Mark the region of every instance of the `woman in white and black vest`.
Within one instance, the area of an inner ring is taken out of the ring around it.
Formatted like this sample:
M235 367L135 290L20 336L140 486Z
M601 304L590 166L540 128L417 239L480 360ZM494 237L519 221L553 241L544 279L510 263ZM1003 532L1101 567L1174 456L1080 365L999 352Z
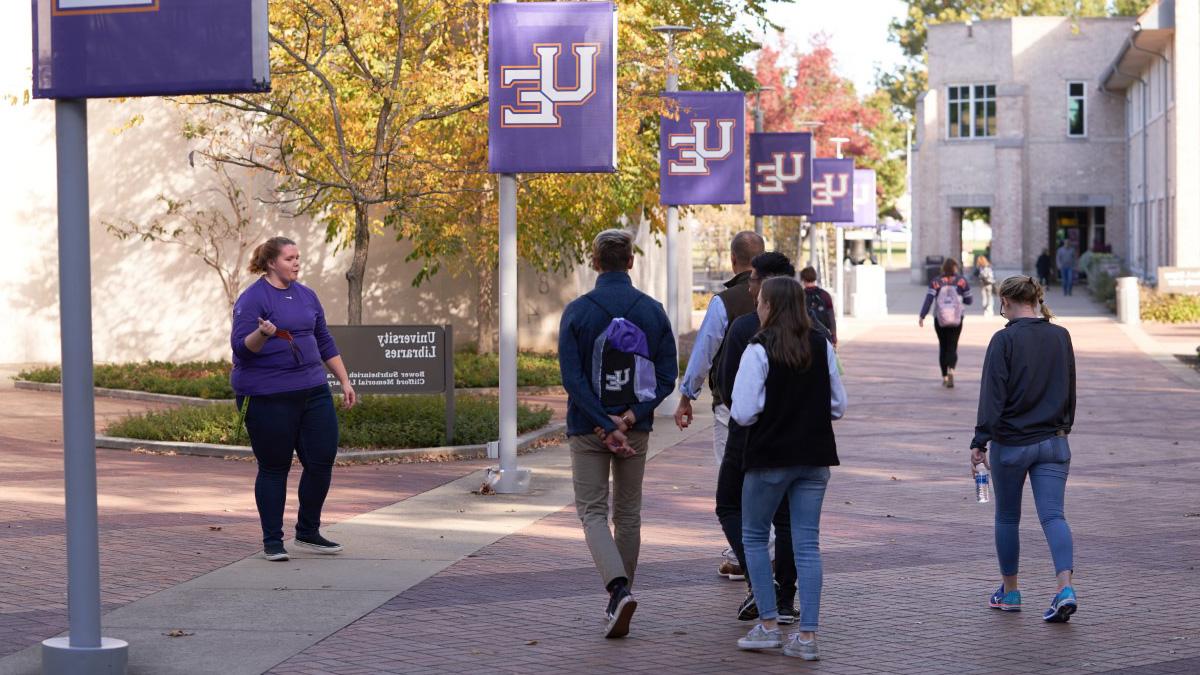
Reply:
M831 421L843 417L847 398L838 373L832 345L811 327L802 285L792 278L778 277L764 281L758 297L757 310L762 326L741 359L734 386L732 418L749 431L744 456L745 475L742 498L743 536L745 556L761 622L737 643L740 649L784 648L784 654L810 660L818 660L816 641L822 580L819 540L820 513L831 467L839 464ZM797 571L800 608L799 631L784 645L777 621L778 615L767 545L771 520L785 494L790 502L792 542Z

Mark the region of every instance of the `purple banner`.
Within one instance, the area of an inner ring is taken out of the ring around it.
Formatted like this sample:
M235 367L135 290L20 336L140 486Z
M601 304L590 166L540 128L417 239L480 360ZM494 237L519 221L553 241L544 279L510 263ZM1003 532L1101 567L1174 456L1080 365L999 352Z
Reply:
M267 35L267 0L33 0L33 97L38 98L81 98L255 92L270 90Z
M665 205L740 204L745 203L745 107L744 94L740 92L677 92L665 94L667 111L661 119L660 156L660 202Z
M779 215L784 216L808 215L812 212L811 133L750 133L751 214L755 216Z
M854 221L854 168L853 159L814 159L812 163L812 213L809 219L815 222L850 223Z
M868 169L855 169L853 182L854 204L854 218L851 227L864 227L875 228L878 224L877 213L876 174L874 170Z
M495 3L489 6L490 25L489 124L489 170L494 173L567 173L612 172L616 170L616 100L615 77L616 49L616 9L613 2Z

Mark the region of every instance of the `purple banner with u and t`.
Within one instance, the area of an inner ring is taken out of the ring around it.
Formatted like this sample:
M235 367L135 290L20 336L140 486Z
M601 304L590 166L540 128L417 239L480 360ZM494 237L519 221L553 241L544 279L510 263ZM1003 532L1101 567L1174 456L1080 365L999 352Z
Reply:
M582 173L615 171L617 162L615 65L616 61L616 8L613 2L491 3L489 50L489 171L496 173Z
M809 219L815 222L842 223L852 223L854 219L854 168L853 159L826 159L813 159L812 166L812 213Z
M854 205L854 217L851 227L874 228L878 225L876 183L876 171L869 169L855 169L853 181Z
M33 97L38 98L99 98L137 96L263 92L270 91L267 0L32 0L34 36L33 53Z
M811 154L812 136L807 132L789 132L785 133L750 133L750 195L751 213L755 216L792 216L809 215L812 210L811 199L812 195Z
M665 111L661 118L660 159L660 202L665 205L742 204L745 200L745 102L742 92L676 92L664 94Z

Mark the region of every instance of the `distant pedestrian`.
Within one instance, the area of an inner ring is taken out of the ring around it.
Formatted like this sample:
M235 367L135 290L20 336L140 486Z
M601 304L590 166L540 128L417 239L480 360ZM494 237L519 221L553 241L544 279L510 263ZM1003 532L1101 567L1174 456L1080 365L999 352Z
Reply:
M984 317L990 317L993 315L993 298L995 283L995 272L990 262L986 256L981 255L976 258L975 267L975 271L980 283Z
M790 522L800 601L800 627L784 647L784 654L810 660L819 659L816 641L822 585L822 566L819 547L819 524L823 499L830 476L830 467L839 464L831 421L842 417L847 399L839 377L832 345L811 328L803 287L793 279L778 277L763 281L757 308L762 327L741 358L733 393L732 419L749 430L744 455L745 476L742 495L743 543L760 621L737 645L743 649L765 649L783 647L768 550L768 531L785 494L790 504Z
M1065 489L1072 457L1067 438L1073 427L1076 402L1076 370L1071 336L1065 328L1051 323L1052 314L1044 303L1044 290L1029 276L1008 277L1000 286L1001 314L1009 319L1007 326L992 337L984 362L975 435L971 443L971 467L981 463L991 468L995 495L995 542L1003 583L990 599L990 607L1008 611L1020 611L1022 604L1018 581L1020 511L1025 480L1029 476L1037 512L1053 558L1059 588L1042 618L1048 622L1067 622L1078 607L1073 584L1073 539L1064 513Z
M1058 250L1056 254L1056 264L1059 270L1062 280L1063 290L1064 296L1071 296L1072 292L1078 258L1075 250L1070 240L1066 240Z
M957 347L961 334L965 305L970 305L973 301L970 287L966 279L960 275L957 261L948 258L942 264L941 275L931 281L919 316L919 326L923 326L925 318L934 305L934 326L939 344L939 361L944 387L954 388L954 373L957 363Z
M283 544L283 517L288 477L294 453L303 467L298 489L299 507L294 546L327 555L342 552L343 546L320 535L321 513L330 485L339 436L338 421L325 370L333 373L341 385L346 409L356 404L356 394L335 343L328 330L323 309L315 292L297 281L300 269L300 251L293 240L276 236L259 245L252 254L249 272L262 275L241 294L234 307L231 340L233 355L231 381L258 467L254 493L263 532L264 558L273 561L286 561L290 557Z
M693 419L692 402L700 396L704 382L707 377L712 398L713 422L713 454L719 471L729 432L729 410L727 402L723 400L714 365L718 361L729 326L736 318L754 311L754 299L747 291L752 259L764 251L764 239L753 231L741 231L733 237L730 247L730 261L735 275L724 284L725 289L711 299L696 337L680 387L680 398L674 416L677 426L681 429L688 427ZM744 580L744 571L732 550L728 548L723 551L718 569L719 574L733 580Z
M808 316L816 322L815 328L824 332L827 338L836 348L837 344L835 308L831 294L818 286L816 270L810 266L801 270L800 277L806 296L806 305Z
M610 598L606 611L605 638L625 637L637 604L630 592L639 556L643 475L654 410L674 389L678 368L674 337L662 304L634 288L628 272L634 264L633 236L625 230L611 229L599 233L593 242L592 265L600 273L594 289L568 304L562 316L559 335L559 361L563 385L568 394L567 429L571 453L575 503L589 549ZM609 521L609 472L612 476L612 530Z
M1048 249L1044 248L1036 261L1036 269L1039 284L1044 288L1048 286L1051 269L1051 258Z
M743 458L748 431L731 418L728 440L719 474L716 493L716 514L740 568L746 568L742 531L742 494L745 471ZM800 614L795 608L796 576L787 497L784 497L773 519L775 588L779 624L793 624ZM753 311L734 320L727 332L718 367L722 399L732 406L734 385L742 356L761 326L757 312ZM776 277L795 278L795 270L787 256L778 252L766 252L752 259L752 270L746 290L756 300L763 281ZM759 616L752 585L748 584L748 593L738 609L737 618L743 621L755 620Z

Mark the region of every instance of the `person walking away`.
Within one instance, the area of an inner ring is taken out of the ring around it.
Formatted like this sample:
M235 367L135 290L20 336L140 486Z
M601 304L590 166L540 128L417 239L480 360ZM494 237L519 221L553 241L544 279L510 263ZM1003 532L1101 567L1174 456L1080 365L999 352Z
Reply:
M741 649L768 649L783 646L767 548L768 534L772 519L785 495L789 500L791 530L800 601L799 631L790 637L783 654L810 660L819 659L816 641L822 585L822 566L819 547L819 524L824 493L830 477L830 467L839 464L831 421L843 417L847 400L838 372L832 344L812 330L803 287L794 279L779 277L763 281L757 308L762 327L741 358L734 387L731 417L748 431L744 457L745 475L742 498L743 544L760 620L737 644Z
M1051 268L1051 260L1048 249L1044 248L1036 261L1036 269L1039 284L1044 288L1048 286Z
M674 336L662 305L634 287L628 272L634 264L633 234L617 228L599 232L592 246L592 266L600 273L594 289L568 304L560 320L559 359L562 381L568 395L567 426L576 507L590 552L609 596L604 637L617 638L626 636L637 604L631 593L640 549L642 485L654 410L674 389L678 368ZM612 530L609 523L610 472L612 477Z
M294 453L303 467L298 490L299 508L294 541L295 547L323 554L338 554L344 547L320 535L321 513L329 490L339 437L338 422L325 371L331 372L341 384L344 408L352 408L358 400L335 342L328 330L323 309L316 293L297 281L300 270L300 252L294 240L276 236L259 245L252 253L249 272L262 275L241 294L234 305L231 335L232 361L231 383L258 467L255 485L255 499L263 533L263 556L270 561L287 561L290 556L283 543L283 517L288 478Z
M1073 285L1075 277L1077 258L1077 254L1070 240L1066 240L1056 253L1056 263L1061 275L1064 296L1068 296L1072 295Z
M816 322L816 328L824 330L829 340L836 348L837 344L836 329L836 320L833 300L830 294L817 285L817 273L813 267L809 266L800 271L800 276L806 296L806 305L809 316Z
M1018 580L1020 510L1025 479L1030 479L1036 509L1053 559L1058 588L1042 618L1049 623L1067 622L1079 607L1073 584L1073 538L1064 513L1065 491L1071 460L1068 438L1073 426L1076 403L1076 369L1071 336L1066 329L1051 322L1053 315L1044 303L1044 289L1029 276L1008 277L1000 286L1001 314L1010 321L992 337L984 362L975 434L971 443L971 467L983 464L991 469L995 495L995 544L1003 583L988 601L991 608L1018 612L1023 605Z
M941 275L931 281L919 317L919 326L923 327L925 318L932 307L936 306L934 313L934 327L939 343L939 365L941 370L943 387L954 388L954 370L957 364L957 348L962 329L963 318L965 311L964 306L972 304L973 300L970 287L966 279L960 275L957 261L947 258L941 266Z
M976 273L980 282L984 316L989 317L993 316L993 299L995 280L995 272L990 262L986 256L981 255L976 258L975 269Z
M716 495L716 514L732 551L741 569L746 567L742 535L742 512L741 503L744 478L743 457L747 431L731 419L729 437L719 472ZM786 495L776 512L773 522L775 587L779 624L794 624L800 615L795 607L796 575L790 527L790 514ZM732 406L734 382L743 353L761 326L757 312L751 312L733 320L727 333L717 366L723 400ZM795 270L787 256L778 252L768 252L756 256L751 263L752 268L747 289L751 297L757 298L762 282L773 277L795 278ZM758 611L751 584L748 583L747 595L737 610L737 618L743 622L758 619Z
M719 358L729 326L736 318L754 311L754 299L747 291L752 259L764 251L764 239L753 231L741 231L733 237L730 247L730 259L735 276L724 283L725 289L711 299L697 335L680 387L680 399L674 415L676 423L681 430L689 426L693 418L692 401L698 399L706 377L709 381L714 416L713 433L713 450L716 466L720 468L728 436L729 422L729 409L726 401L722 400L714 366ZM732 550L727 548L722 554L717 573L732 580L744 580L744 571Z

